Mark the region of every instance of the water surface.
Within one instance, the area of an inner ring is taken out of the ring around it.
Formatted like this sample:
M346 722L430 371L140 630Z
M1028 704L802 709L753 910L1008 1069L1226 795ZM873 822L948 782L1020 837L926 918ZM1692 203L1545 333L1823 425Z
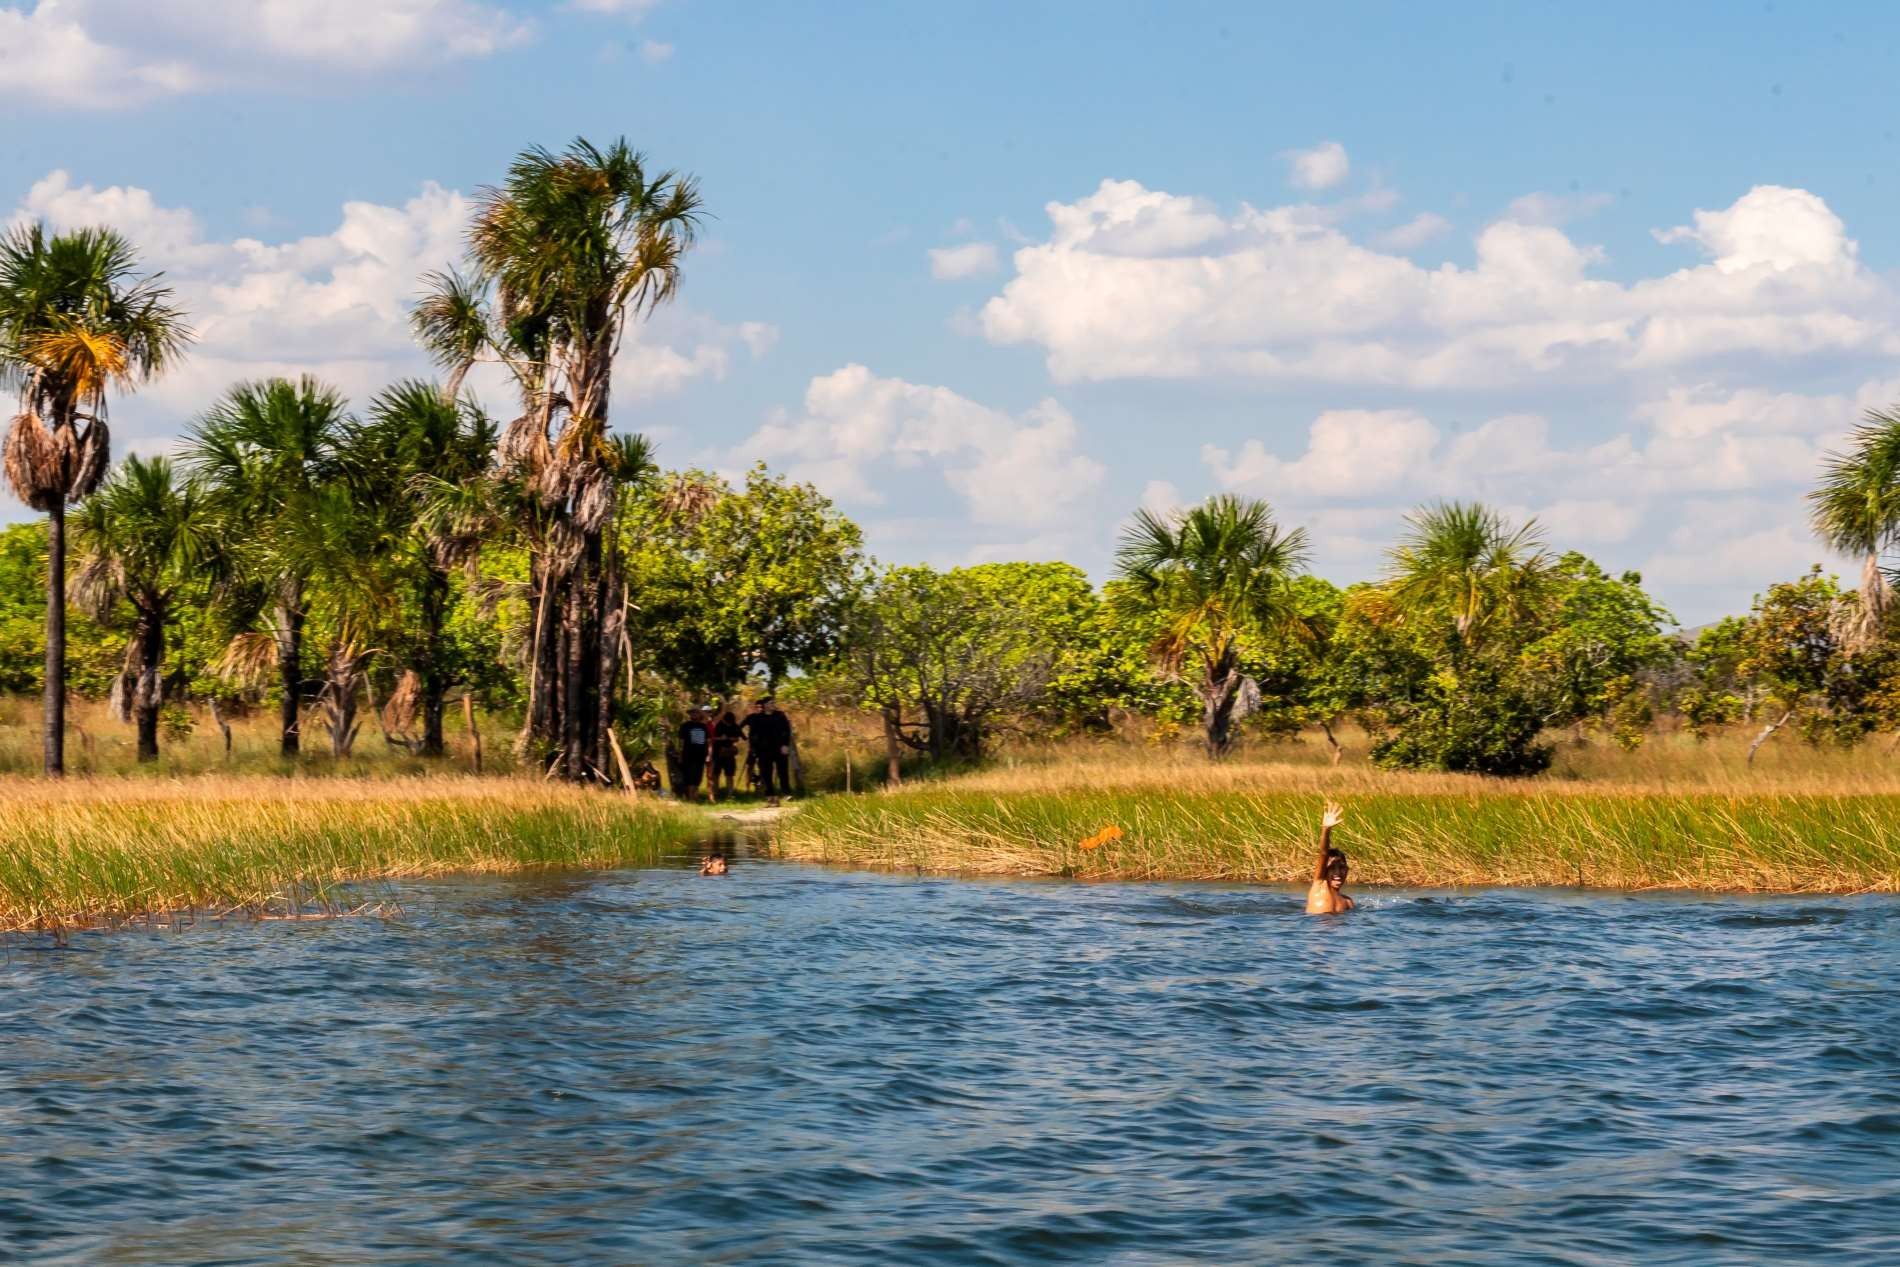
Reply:
M405 917L80 935L67 947L16 939L0 966L0 1261L28 1264L1106 1264L1247 1263L1553 1264L1894 1263L1900 1256L1900 904L1890 900L1631 898L1546 892L1370 893L1352 917L1307 919L1288 890L1214 886L975 882L740 863L722 880L663 870L404 885Z

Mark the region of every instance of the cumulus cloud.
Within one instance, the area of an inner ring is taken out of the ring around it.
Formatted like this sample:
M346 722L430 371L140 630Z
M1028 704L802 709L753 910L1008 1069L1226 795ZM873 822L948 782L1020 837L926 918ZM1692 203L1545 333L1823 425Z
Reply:
M876 506L887 502L884 484L894 471L925 466L939 472L946 487L958 494L976 523L996 527L1044 530L1070 525L1079 506L1093 495L1104 477L1104 466L1079 450L1080 430L1073 416L1051 399L1016 417L943 388L877 376L864 365L851 364L811 380L800 412L779 411L731 454L737 461L763 460L784 465L794 477L810 481L838 500Z
M1317 191L1332 188L1344 182L1350 173L1350 161L1345 147L1337 141L1326 141L1310 149L1285 151L1280 156L1289 162L1289 180L1298 188L1311 191Z
M1597 277L1605 253L1549 224L1500 219L1477 234L1473 266L1421 267L1404 256L1362 244L1305 205L1224 214L1205 201L1111 179L1079 201L1049 204L1050 237L1015 252L1016 275L982 309L983 330L993 343L1038 345L1059 380L1225 376L1263 381L1464 390L1596 383L1611 375L1687 371L1725 358L1890 357L1900 353L1900 296L1888 280L1860 266L1855 245L1821 199L1802 190L1759 185L1722 210L1697 212L1693 225L1662 233L1665 240L1699 245L1710 260L1628 284Z
M151 3L147 0L38 0L30 7L0 6L0 88L55 106L112 108L226 84L259 84L288 67L320 67L330 71L371 72L487 56L528 38L530 24L482 0L194 0L190 3Z
M45 221L57 230L100 223L121 229L138 245L146 268L163 272L199 336L182 365L129 401L127 439L158 430L173 432L234 380L311 371L360 401L400 377L432 372L408 334L408 312L423 273L459 258L471 205L465 195L429 182L398 207L360 201L343 203L336 227L327 233L272 244L248 236L226 241L207 239L193 212L161 206L146 189L124 186L95 187L58 170L34 184L11 219ZM771 348L777 331L759 322L728 325L674 306L632 329L616 363L616 401L628 405L677 392L697 379L724 377L737 353L758 357ZM491 399L497 409L511 402L499 391Z
M1381 233L1374 241L1379 246L1400 252L1412 250L1442 236L1453 228L1450 221L1435 213L1425 212L1413 217L1410 221Z
M650 64L658 64L671 58L676 50L674 44L653 40L644 40L639 47L639 55Z
M989 242L975 242L956 246L928 249L931 275L938 280L960 280L994 273L1001 267L997 248Z

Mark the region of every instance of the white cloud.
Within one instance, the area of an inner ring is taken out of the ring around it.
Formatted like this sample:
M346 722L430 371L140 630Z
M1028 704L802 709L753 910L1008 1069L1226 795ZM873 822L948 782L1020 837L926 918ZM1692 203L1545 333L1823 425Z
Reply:
M639 47L639 55L650 64L658 64L671 58L676 50L674 44L653 40L644 40Z
M1080 430L1074 418L1054 400L1045 400L1018 417L985 406L944 388L877 376L863 365L853 364L810 381L801 413L778 412L729 455L742 464L760 459L785 465L793 477L810 481L840 501L879 506L888 500L883 485L902 469L932 468L964 502L972 519L981 525L1036 530L1064 529L1072 524L1079 506L1093 496L1105 473L1103 465L1079 451Z
M1181 508L1184 504L1182 493L1174 482L1163 480L1150 480L1144 486L1140 500L1142 508L1161 515L1169 514Z
M143 188L79 184L59 170L33 185L12 220L43 219L57 230L100 223L122 229L139 248L145 269L163 272L199 336L182 364L118 410L134 424L123 438L177 428L235 380L310 372L332 383L359 403L397 378L432 372L410 337L407 316L422 274L459 258L471 205L464 195L429 182L401 206L345 202L334 230L274 245L251 237L208 241L191 211L162 207ZM696 379L724 377L738 351L755 358L769 352L778 332L762 322L727 325L672 305L630 331L616 364L615 405L630 408L646 400L675 393ZM498 372L479 379L497 411L512 404Z
M1412 250L1449 232L1452 226L1450 221L1435 213L1423 212L1404 224L1384 232L1375 239L1376 245L1400 252Z
M58 106L118 107L193 89L201 82L197 71L180 61L142 58L100 42L54 0L41 0L34 9L0 8L0 91Z
M1900 295L1888 280L1861 267L1841 224L1818 197L1804 191L1761 185L1722 211L1697 213L1694 225L1662 236L1703 245L1713 260L1626 284L1594 277L1605 253L1551 225L1501 220L1478 233L1473 266L1424 268L1405 257L1360 244L1305 205L1221 214L1204 200L1149 190L1134 182L1108 181L1075 203L1050 204L1051 235L1013 255L1017 275L981 310L985 333L993 343L1039 345L1058 380L1224 376L1265 381L1462 389L1601 384L1607 377L1674 374L1728 358L1858 357L1871 362L1900 355Z
M1530 225L1560 226L1573 220L1586 217L1613 201L1609 195L1600 193L1553 194L1545 192L1536 192L1516 198L1508 206L1503 219Z
M286 67L321 67L329 71L377 72L487 56L527 39L531 25L482 0L193 0L189 3L153 3L149 0L38 0L30 7L0 7L0 88L52 105L109 108L222 85L273 83Z
M572 7L578 10L598 13L624 15L638 20L659 6L662 0L572 0Z
M1285 151L1281 155L1290 165L1290 181L1298 188L1315 191L1333 188L1346 180L1350 171L1350 161L1344 146L1336 141L1326 141L1310 149Z
M997 248L989 242L977 242L957 246L928 249L932 277L941 280L960 280L993 273L1001 266Z

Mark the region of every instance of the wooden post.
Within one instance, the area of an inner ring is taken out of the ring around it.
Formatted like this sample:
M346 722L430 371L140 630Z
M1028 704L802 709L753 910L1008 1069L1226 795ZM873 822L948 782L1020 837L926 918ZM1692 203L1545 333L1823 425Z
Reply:
M473 772L478 775L482 773L483 759L481 738L476 723L472 695L465 693L463 702L466 724L471 739Z
M610 727L607 732L610 745L622 780L629 795L635 795L637 790L622 748L618 740L616 731Z

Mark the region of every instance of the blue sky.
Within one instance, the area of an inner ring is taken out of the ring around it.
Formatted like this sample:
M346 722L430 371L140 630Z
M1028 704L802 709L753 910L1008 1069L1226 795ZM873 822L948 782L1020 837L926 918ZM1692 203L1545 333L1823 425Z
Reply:
M1264 497L1315 534L1317 570L1341 582L1373 575L1407 508L1437 496L1479 497L1546 522L1553 542L1640 570L1687 623L1746 606L1750 594L1822 557L1802 525L1800 496L1816 462L1866 407L1900 399L1900 236L1886 227L1900 174L1889 74L1900 18L1882 6L1576 5L746 4L691 0L274 0L32 0L0 10L0 93L12 214L125 227L192 305L205 335L188 369L114 410L126 447L160 449L231 379L310 368L362 397L420 366L400 320L418 272L450 262L469 195L524 145L625 134L657 162L697 174L714 217L675 305L629 348L616 392L616 425L654 433L666 461L736 472L760 457L832 492L890 562L1062 557L1102 574L1127 511L1231 490Z

